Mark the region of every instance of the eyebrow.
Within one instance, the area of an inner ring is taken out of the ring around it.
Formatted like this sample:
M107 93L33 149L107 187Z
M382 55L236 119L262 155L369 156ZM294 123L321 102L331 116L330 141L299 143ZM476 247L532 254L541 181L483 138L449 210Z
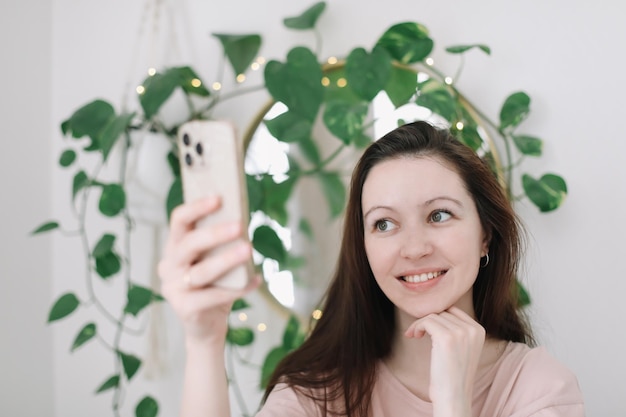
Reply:
M449 201L462 208L464 207L461 201L451 197L447 196L439 196L428 200L421 204L421 206L426 207L440 200L444 200ZM383 209L392 210L391 206L379 205L371 207L368 211L364 213L363 218L365 218L372 212L379 209Z

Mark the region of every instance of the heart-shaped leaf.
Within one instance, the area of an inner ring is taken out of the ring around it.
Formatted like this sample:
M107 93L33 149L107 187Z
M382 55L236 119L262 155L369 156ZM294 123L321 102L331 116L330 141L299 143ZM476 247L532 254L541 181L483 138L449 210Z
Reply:
M249 308L251 306L250 305L245 299L241 299L241 298L234 301L232 308L231 306L231 311L237 311Z
M147 119L150 119L157 114L162 105L167 101L179 84L179 80L175 73L157 73L146 78L142 84L143 88L143 92L139 94L139 100Z
M450 129L454 136L456 138L462 143L463 143L475 151L479 149L483 144L483 139L478 132L476 128L470 125L465 126L460 130L453 125Z
M141 311L153 302L163 301L163 297L148 288L140 286L136 284L132 284L129 289L127 295L127 303L123 311L136 317Z
M327 103L324 110L323 119L324 123L331 133L340 139L346 145L350 144L354 138L361 134L363 128L363 124L367 116L369 108L368 104L363 102L356 103L352 103L340 101L332 101Z
M525 92L516 92L507 97L500 111L500 129L503 130L509 127L517 127L526 117L530 110L530 98Z
M53 230L54 230L60 227L59 223L55 221L49 221L39 226L34 230L31 233L31 235L35 235L41 233L47 232Z
M517 148L522 154L530 156L535 156L537 157L542 155L543 141L540 139L532 136L522 135L512 135L513 141Z
M303 30L310 29L314 28L317 21L320 16L324 10L326 6L326 2L318 2L306 10L298 16L285 18L283 21L284 25L288 28L299 30Z
M265 80L267 89L274 99L283 103L293 112L312 122L314 121L324 96L324 88L321 81L323 75L321 67L315 55L308 49L304 47L297 47L289 51L286 64L271 60L265 67Z
M69 149L64 151L61 155L59 159L59 165L62 167L67 167L74 163L76 159L76 152L73 150Z
M225 54L233 69L235 77L240 74L244 74L252 62L257 57L261 44L261 37L256 34L239 35L219 34L213 34L221 43Z
M111 251L103 254L95 259L95 266L96 272L101 278L106 279L111 277L118 273L121 269L121 261L118 255Z
M156 417L158 413L159 409L157 401L153 397L147 396L140 401L136 407L135 412L135 417Z
M279 346L272 349L266 356L262 366L260 386L263 390L267 385L270 378L279 362L291 351L282 346Z
M96 258L103 256L112 251L116 238L113 234L104 234L99 240L92 251L92 255Z
M491 49L487 46L483 44L473 44L469 45L459 45L451 46L446 48L446 51L453 54L460 54L472 49L477 48L481 50L488 55L490 55L491 51Z
M84 171L80 170L73 178L72 194L73 200L79 192L84 188L89 185L90 181L87 175Z
M134 113L116 116L112 118L102 131L98 137L99 147L103 154L103 160L106 161L110 152L117 140L124 131L128 129L134 116Z
M141 365L141 360L137 357L131 354L123 353L125 352L118 351L126 377L130 381L139 369Z
M124 190L120 184L108 184L103 186L101 196L99 200L99 211L106 216L111 217L118 215L126 206L126 196Z
M175 176L174 180L169 189L166 201L166 209L168 221L170 219L172 210L183 203L183 194L181 176Z
M407 103L417 92L417 73L411 69L392 67L391 75L389 81L384 89L392 103L397 108Z
M96 389L96 394L101 393L110 389L115 388L119 386L120 379L120 375L116 374L107 379L104 383L103 382L97 390Z
M93 338L96 334L96 324L92 322L87 324L80 330L73 343L71 349L72 352Z
M567 187L565 181L560 176L553 174L546 174L539 179L535 179L527 174L522 175L522 184L525 192L529 199L539 208L541 212L548 212L554 210L559 207L567 196Z
M270 120L265 120L265 123L270 133L278 140L288 143L298 142L311 136L312 128L312 122L299 115L290 111L287 111Z
M243 327L237 328L229 328L227 334L226 339L229 343L240 346L247 346L253 343L254 339L254 333L251 328Z
M58 298L51 309L49 313L48 319L48 323L61 319L69 315L75 311L80 304L80 302L74 293L66 293Z
M103 100L97 99L83 106L74 112L70 118L63 123L63 130L66 132L71 132L74 138L80 138L84 136L90 137L92 141L96 141L99 134L115 115L114 106Z
M190 94L205 97L210 95L209 91L196 73L191 67L185 66L172 68L167 70L168 75L175 77L178 81L177 83L186 94Z
M421 61L429 55L433 49L434 43L430 36L427 28L421 24L414 22L405 22L394 25L387 30L378 41L377 44L385 48L395 60L405 64L415 63Z
M282 242L276 233L270 226L262 225L254 231L252 242L254 247L259 253L265 257L273 259L279 262L284 262L287 254L286 250Z
M330 211L331 218L335 218L341 214L343 210L346 198L346 188L338 173L325 172L320 174L319 178L321 182L323 192L328 202Z
M447 87L432 78L418 84L419 93L416 101L417 105L428 108L434 113L439 115L451 122L455 117L457 112L456 101L449 91Z
M349 55L346 60L345 68L348 85L355 93L356 95L369 102L387 85L391 76L392 63L390 54L382 46L376 46L370 55L364 48L355 48Z

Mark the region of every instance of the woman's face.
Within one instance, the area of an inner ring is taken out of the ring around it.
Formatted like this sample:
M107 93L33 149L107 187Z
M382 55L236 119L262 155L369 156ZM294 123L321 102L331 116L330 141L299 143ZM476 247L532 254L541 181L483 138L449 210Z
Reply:
M460 176L445 163L435 157L405 157L383 161L372 168L363 186L362 201L365 247L370 266L377 282L381 289L400 311L417 318L433 313L439 313L454 305L460 307L470 315L474 314L471 290L478 273L480 258L486 254L488 246L473 199L466 189Z

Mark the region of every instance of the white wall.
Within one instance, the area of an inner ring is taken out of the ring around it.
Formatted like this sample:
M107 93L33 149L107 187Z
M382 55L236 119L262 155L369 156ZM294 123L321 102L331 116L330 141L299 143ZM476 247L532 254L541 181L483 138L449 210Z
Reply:
M51 330L45 326L50 301L51 277L50 238L30 238L28 233L51 216L50 193L51 158L50 153L52 140L51 119L50 59L51 55L51 8L46 0L11 0L0 3L0 82L2 89L0 96L0 115L3 149L0 153L0 176L2 228L0 243L0 336L0 414L18 416L51 415L54 400L52 389L53 372Z
M523 89L533 98L532 113L522 130L546 139L544 158L524 167L535 176L551 170L564 175L571 193L563 208L545 216L526 204L518 207L532 235L526 282L533 298L532 315L540 340L577 374L586 398L588 416L626 416L623 377L626 372L623 295L626 291L625 268L618 262L624 256L626 223L621 213L626 193L625 142L620 136L626 89L620 75L626 61L622 53L626 34L620 2L523 1L389 0L368 5L358 0L331 0L320 23L324 33L323 56L344 53L357 44L368 48L389 25L410 19L426 24L437 43L434 56L440 67L453 75L459 60L441 53L445 46L462 43L486 43L494 50L491 58L475 52L468 55L458 86L494 119L506 95ZM26 207L9 204L8 234L2 233L2 247L8 249L2 259L2 332L13 343L2 343L3 383L0 392L9 394L11 408L35 390L43 401L28 406L48 408L55 402L55 416L109 416L110 395L92 396L93 389L112 371L112 360L93 343L72 355L67 350L73 336L86 319L85 314L56 325L52 360L48 348L49 331L42 325L49 303L62 292L81 285L83 269L73 243L57 235L50 250L46 238L25 240L22 233L52 212L53 217L71 222L68 201L70 173L53 167L62 147L57 127L76 107L98 96L120 105L129 80L136 82L146 67L189 61L208 80L215 76L217 43L207 35L212 32L262 33L265 57L283 59L288 48L302 42L313 44L310 36L282 29L281 18L299 13L310 3L282 0L222 2L182 1L190 25L179 25L175 35L185 43L179 48L151 48L149 41L135 47L144 2L55 0L51 8L41 0L28 18L22 13L31 2L2 3L2 51L20 46L22 53L9 51L9 65L0 66L0 73L10 90L1 99L8 152L2 153L2 188L23 199L11 181L21 165L14 155L38 148L35 174L20 180L40 197L29 197ZM147 381L141 372L127 398L127 415L140 395L148 391L160 400L163 416L175 413L180 380L180 351L178 330L165 308L163 333L168 340L164 354L165 378ZM244 127L264 99L257 95L251 100L227 103L220 112ZM138 266L139 275L147 275L150 251L139 243L152 240L146 227L136 245L144 251L147 265ZM144 340L129 338L130 347L141 355L147 350ZM26 84L30 74L39 75L31 91L17 87ZM54 364L54 402L51 397L51 360ZM27 377L37 385L26 386L14 382ZM53 256L52 274L48 273L50 252ZM268 311L258 311L259 318L270 317ZM48 59L50 38L52 42L52 60ZM36 295L28 293L36 282ZM102 291L116 291L113 284ZM24 347L37 345L34 353ZM51 195L52 207L44 206ZM32 123L33 114L42 123ZM18 364L27 362L26 372ZM20 123L29 127L26 135ZM27 336L35 342L20 341Z

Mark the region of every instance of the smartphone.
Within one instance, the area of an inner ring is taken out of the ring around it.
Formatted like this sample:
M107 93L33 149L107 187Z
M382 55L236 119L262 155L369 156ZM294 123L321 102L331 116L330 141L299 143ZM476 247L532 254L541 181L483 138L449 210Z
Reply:
M248 241L247 228L249 215L248 202L243 164L243 149L237 138L234 126L226 121L198 121L185 122L178 130L177 139L180 162L184 201L189 202L209 196L219 195L222 199L222 204L219 210L196 223L196 228L202 228L212 224L236 221L243 223L242 237L212 251L215 255L242 240ZM244 288L252 275L252 260L244 264L238 266L214 283L215 286L234 289Z

